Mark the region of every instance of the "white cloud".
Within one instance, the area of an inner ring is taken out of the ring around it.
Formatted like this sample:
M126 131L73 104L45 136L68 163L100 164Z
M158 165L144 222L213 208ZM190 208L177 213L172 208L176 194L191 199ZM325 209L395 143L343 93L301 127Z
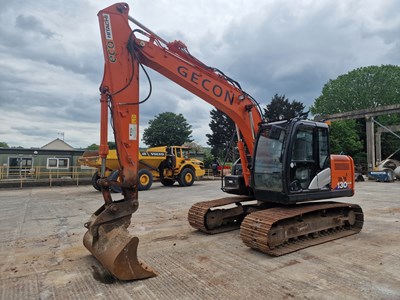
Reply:
M240 82L244 90L255 97L264 107L275 93L284 94L289 98L311 105L327 81L364 65L399 64L400 27L399 2L393 0L373 1L332 1L303 0L295 1L274 0L266 1L245 0L155 1L136 0L130 3L130 15L134 17L168 41L179 39L185 42L192 54L207 64L218 68L231 77ZM57 137L59 132L65 132L65 141L76 147L83 147L99 142L99 87L103 74L103 60L97 16L99 10L113 4L113 1L82 0L60 1L44 0L40 1L26 0L3 2L0 14L0 35L2 39L0 46L0 140L12 146L34 147L43 145ZM155 72L150 72L153 85L153 96L141 108L141 132L155 115L167 111L182 113L193 127L193 138L205 147L211 106ZM146 83L143 79L142 94L146 95Z

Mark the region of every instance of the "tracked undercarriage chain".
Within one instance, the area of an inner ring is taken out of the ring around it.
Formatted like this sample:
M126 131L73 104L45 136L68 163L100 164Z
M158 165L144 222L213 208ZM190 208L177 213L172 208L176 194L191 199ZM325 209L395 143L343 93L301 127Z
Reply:
M254 200L254 197L240 197L236 196L234 197L227 197L214 200L195 203L190 209L188 213L188 220L191 226L194 228L210 234L220 233L237 229L240 227L240 223L248 212L248 206L242 205L243 202ZM229 208L221 208L224 206L229 206Z
M320 202L318 203L298 204L296 205L276 207L251 213L246 216L241 225L240 235L244 243L250 247L273 256L279 256L318 244L323 243L360 232L362 228L364 220L363 213L361 207L355 204L334 202Z

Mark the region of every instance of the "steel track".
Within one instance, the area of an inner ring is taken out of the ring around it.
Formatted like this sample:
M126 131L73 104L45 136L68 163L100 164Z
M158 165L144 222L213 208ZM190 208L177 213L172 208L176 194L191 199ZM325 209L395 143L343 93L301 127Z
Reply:
M322 203L314 203L302 204L272 208L251 213L246 216L241 225L240 235L244 243L250 247L273 256L278 256L343 237L355 234L361 231L364 219L362 210L360 206L354 204L333 202L326 202ZM277 244L275 236L279 232L282 236ZM323 221L329 214L331 219L324 223ZM327 227L327 223L332 224ZM346 215L349 216L346 220Z
M254 200L254 197L242 197L234 196L208 201L200 202L193 205L188 212L188 220L191 226L194 228L210 234L214 234L239 229L242 221L245 216L249 211L247 206L242 203ZM219 207L228 206L229 204L230 208L217 208Z

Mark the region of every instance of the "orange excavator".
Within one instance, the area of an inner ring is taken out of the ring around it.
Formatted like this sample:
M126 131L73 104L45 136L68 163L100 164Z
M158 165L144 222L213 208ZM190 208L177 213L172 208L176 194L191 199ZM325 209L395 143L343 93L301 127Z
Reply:
M258 102L242 89L238 82L230 78L218 69L208 66L190 54L182 41L167 42L128 14L129 8L126 3L117 3L98 12L105 63L104 76L100 89L101 121L100 155L103 161L102 175L98 181L105 203L93 214L85 225L87 231L83 240L85 247L115 276L122 280L144 279L155 275L153 270L139 261L137 257L138 238L130 235L128 231L132 215L138 208L138 140L139 106L147 99L139 100L139 73L142 68L147 75L144 65L153 69L228 115L236 123L237 146L240 156L241 171L224 177L222 190L232 195L228 197L193 204L189 211L188 220L193 228L212 234L240 228L240 237L247 246L274 256L282 255L317 244L357 233L363 228L363 210L356 204L317 200L341 197L351 197L354 193L354 163L350 156L329 154L328 125L300 118L269 123L264 120ZM105 162L108 152L107 139L108 117L110 113L121 168L119 172L120 180L112 181L104 176ZM116 183L121 186L123 199L113 201L109 188ZM130 23L136 26L133 30Z

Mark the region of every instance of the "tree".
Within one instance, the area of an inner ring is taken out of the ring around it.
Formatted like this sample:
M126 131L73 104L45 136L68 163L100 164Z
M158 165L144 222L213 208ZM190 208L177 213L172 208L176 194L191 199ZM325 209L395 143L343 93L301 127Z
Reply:
M221 111L217 109L213 109L210 111L211 121L209 124L209 126L212 132L211 134L205 134L208 139L207 144L211 146L211 154L217 158L224 159L226 155L226 152L229 147L229 143L235 133L235 124L226 114ZM230 160L234 160L234 154L230 153ZM234 139L237 140L236 135L235 135Z
M205 168L210 169L212 168L212 163L214 159L214 157L211 153L211 149L207 148L203 148L204 154L204 155L203 161Z
M297 116L303 115L304 119L308 116L308 112L304 113L304 104L295 100L289 103L289 99L285 98L285 95L281 95L275 94L271 101L271 103L267 105L264 109L264 117L270 122L277 121L282 119L286 120L291 119Z
M98 150L99 149L99 145L92 143L94 144L89 145L91 146L86 147L85 151L86 150Z
M149 127L144 130L143 136L143 140L145 144L151 147L166 145L168 146L177 145L181 145L187 142L192 142L191 136L192 132L191 128L192 126L188 124L186 120L182 114L177 114L170 112L164 112L156 116L155 119L149 121Z
M0 142L0 148L9 148L9 145L5 142Z
M339 154L342 153L347 154L353 156L355 155L363 149L363 143L359 139L358 133L356 129L356 120L347 120L349 121L337 122L332 122L330 129L330 149L331 153Z
M315 100L314 105L310 107L311 111L314 115L322 114L330 114L375 107L399 103L400 87L400 67L392 65L383 65L381 66L374 66L364 67L353 70L346 74L340 76L334 80L330 80L324 86L322 90L322 94Z
M322 89L322 94L315 100L314 105L310 107L311 112L316 116L370 108L399 103L400 87L400 67L392 65L384 65L380 66L371 66L358 68L327 82ZM340 121L332 122L331 147L335 148L335 145L341 145L342 148L348 149L350 155L356 155L355 151L360 151L358 147L353 148L364 135L363 130L365 127L365 120L359 120L356 122ZM396 145L386 140L391 138L382 134L382 145L388 145L388 147L382 147L382 152L384 156L387 151L394 149ZM385 125L395 124L395 117L389 122L385 116L381 116L376 119L384 121Z
M87 150L97 150L99 149L99 145L92 143L94 144L92 144L86 148L84 149ZM108 145L109 149L116 149L116 143L111 141L108 141Z
M203 151L203 147L200 145L192 141L193 142L186 142L182 145L189 148L194 152L197 154L198 153L204 152Z
M109 149L116 149L116 143L113 141L109 141L107 142Z

